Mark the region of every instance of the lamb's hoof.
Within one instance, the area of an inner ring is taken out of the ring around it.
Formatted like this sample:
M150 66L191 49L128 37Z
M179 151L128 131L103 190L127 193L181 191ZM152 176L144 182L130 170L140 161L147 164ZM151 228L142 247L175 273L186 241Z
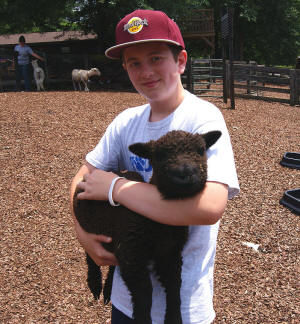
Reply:
M101 292L101 291L97 289L98 290L91 290L92 294L93 294L94 300L99 300Z
M93 294L94 300L99 300L100 296L100 294Z
M93 296L95 300L97 300L101 297L100 296L102 290L102 286L101 282L100 282L93 280L91 280L95 278L93 278L89 277L88 280L87 279L89 289Z
M111 286L107 284L107 283L106 281L103 291L103 299L104 305L106 305L110 302L111 298Z
M104 305L108 305L110 302L110 298L105 297L107 298L104 297L103 301Z

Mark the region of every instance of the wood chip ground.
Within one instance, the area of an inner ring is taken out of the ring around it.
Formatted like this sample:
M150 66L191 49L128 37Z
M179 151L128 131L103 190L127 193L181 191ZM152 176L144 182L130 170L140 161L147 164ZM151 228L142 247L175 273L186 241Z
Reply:
M146 101L137 94L126 92L88 92L0 93L0 145L1 149L0 220L0 323L105 323L110 315L110 307L94 301L86 286L86 269L83 250L76 239L69 210L68 191L71 180L85 158L85 154L95 146L107 126L117 114L127 107L135 106ZM300 107L252 100L236 100L236 110L229 110L221 99L208 99L220 108L225 118L231 137L241 189L240 195L229 202L220 227L215 269L215 294L214 303L217 315L215 323L273 323L300 323L300 218L278 203L286 190L300 187L300 170L282 167L279 163L284 152L300 152ZM254 243L259 245L258 251L242 243Z

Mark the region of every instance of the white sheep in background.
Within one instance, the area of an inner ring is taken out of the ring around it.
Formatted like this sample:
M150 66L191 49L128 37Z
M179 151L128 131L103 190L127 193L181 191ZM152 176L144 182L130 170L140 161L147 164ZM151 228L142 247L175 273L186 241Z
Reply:
M38 60L34 60L30 63L32 63L34 75L35 80L37 88L37 91L45 90L43 82L44 82L45 76L44 70L38 65Z
M76 86L76 82L78 86L78 90L81 91L81 82L83 83L85 87L84 89L85 91L89 91L89 89L87 85L88 80L99 79L99 78L101 74L98 68L93 68L89 70L75 69L73 69L72 74L72 79L74 90L77 90Z

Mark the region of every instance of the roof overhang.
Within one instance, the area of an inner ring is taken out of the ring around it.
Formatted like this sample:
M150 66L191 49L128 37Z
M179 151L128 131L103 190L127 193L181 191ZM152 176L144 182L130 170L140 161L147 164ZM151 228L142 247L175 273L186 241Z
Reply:
M33 33L23 33L24 37L25 37L26 43L30 44L39 43L50 43L57 42L74 41L93 40L97 39L98 35L93 33L85 34L80 31L61 31L57 32ZM18 39L21 34L12 34L10 35L0 35L0 45L13 45L18 43Z

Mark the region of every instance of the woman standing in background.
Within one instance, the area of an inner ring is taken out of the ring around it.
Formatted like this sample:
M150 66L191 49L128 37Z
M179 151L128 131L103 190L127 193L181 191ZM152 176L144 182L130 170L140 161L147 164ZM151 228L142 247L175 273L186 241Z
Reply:
M42 57L35 53L33 51L25 42L25 38L22 34L19 38L19 44L15 46L14 51L14 64L16 76L16 85L17 91L21 91L21 81L22 77L24 79L25 87L25 91L31 91L31 74L30 55L31 55L42 61L45 61Z

